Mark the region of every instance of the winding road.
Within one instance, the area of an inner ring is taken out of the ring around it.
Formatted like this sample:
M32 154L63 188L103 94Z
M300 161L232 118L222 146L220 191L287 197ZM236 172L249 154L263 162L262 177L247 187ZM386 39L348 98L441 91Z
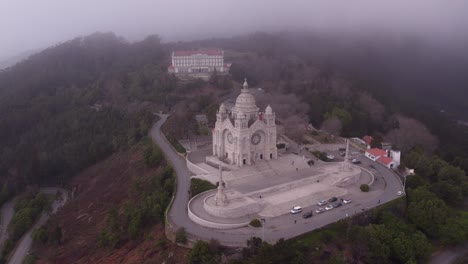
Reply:
M25 257L28 253L32 245L32 240L31 235L33 230L38 228L45 224L51 214L55 213L59 207L63 206L67 202L68 196L68 192L62 188L51 187L41 188L40 192L51 195L54 195L60 191L62 199L60 200L54 200L50 214L45 212L42 213L39 219L29 231L21 237L12 253L8 263L13 264L19 264L23 263ZM12 218L14 214L14 207L15 199L9 201L2 206L1 213L1 218L0 249L3 245L8 236L7 231L7 227Z
M262 237L263 233L261 228L252 228L248 227L230 230L220 230L207 228L194 223L188 217L187 205L189 198L190 176L192 175L186 166L185 158L181 156L176 152L165 138L161 131L161 127L167 119L168 115L160 115L161 118L155 123L151 130L151 136L153 140L162 150L166 158L172 165L176 173L177 181L177 190L172 206L169 211L168 216L169 224L176 230L181 227L184 227L189 237L196 239L201 239L205 240L214 239L218 240L221 244L229 246L244 246L247 240L254 236L258 237ZM362 166L368 167L372 164L372 169L378 176L377 180L385 182L385 190L374 200L360 203L354 202L339 209L315 216L310 220L304 220L298 215L293 216L288 214L272 219L267 219L264 236L266 241L270 242L274 242L282 238L288 239L332 223L351 215L374 207L378 205L377 200L384 203L398 198L397 193L403 189L401 181L395 173L376 163L363 159Z

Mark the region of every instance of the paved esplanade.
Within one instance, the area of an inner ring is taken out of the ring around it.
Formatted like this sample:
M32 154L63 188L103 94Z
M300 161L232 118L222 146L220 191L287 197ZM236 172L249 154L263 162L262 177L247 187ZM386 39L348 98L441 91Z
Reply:
M257 228L247 227L229 230L220 230L203 227L191 221L188 216L187 206L189 198L188 192L190 185L190 173L186 165L185 159L176 153L162 134L160 129L162 124L166 121L168 115L161 115L161 119L152 127L151 134L152 139L159 145L166 158L172 165L176 173L177 181L177 192L173 203L168 214L168 219L171 225L176 229L180 227L184 227L189 235L199 239L207 240L212 239L219 240L223 245L240 246L245 245L246 241L253 236L262 237L262 228ZM383 190L379 192L369 192L369 195L375 195L375 199L368 199L364 202L357 200L348 205L317 215L316 213L312 218L306 219L302 219L302 214L292 215L286 213L281 216L267 219L264 236L266 241L274 242L282 238L288 239L312 230L329 224L351 215L357 212L374 207L378 205L377 201L384 203L397 198L397 192L403 189L401 182L393 172L378 164L372 163L375 167L372 170L376 173L378 183L385 186ZM367 159L362 159L364 168L371 164ZM304 210L309 210L317 208L315 207L304 208Z

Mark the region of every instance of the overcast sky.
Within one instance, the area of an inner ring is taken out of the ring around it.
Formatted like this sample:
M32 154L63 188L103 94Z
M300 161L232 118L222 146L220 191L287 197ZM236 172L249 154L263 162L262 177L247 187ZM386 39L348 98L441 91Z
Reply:
M0 60L29 50L47 47L81 35L86 35L98 31L104 32L111 31L132 41L140 39L149 34L159 34L165 41L190 39L215 36L227 36L260 30L270 31L316 29L331 31L365 32L369 30L378 31L400 32L427 36L442 42L450 42L467 39L468 11L468 0L229 0L151 0L0 0Z

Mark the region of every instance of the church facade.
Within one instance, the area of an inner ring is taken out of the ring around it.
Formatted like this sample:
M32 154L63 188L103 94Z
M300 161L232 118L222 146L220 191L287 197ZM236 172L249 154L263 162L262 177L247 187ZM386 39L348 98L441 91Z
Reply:
M221 161L239 166L250 165L259 160L266 160L277 159L277 149L276 145L277 133L275 121L275 114L270 106L267 106L264 112L259 111L259 109L256 105L255 98L250 92L248 86L247 81L245 81L234 107L228 111L222 103L217 113L217 118L213 132L213 155L219 158Z

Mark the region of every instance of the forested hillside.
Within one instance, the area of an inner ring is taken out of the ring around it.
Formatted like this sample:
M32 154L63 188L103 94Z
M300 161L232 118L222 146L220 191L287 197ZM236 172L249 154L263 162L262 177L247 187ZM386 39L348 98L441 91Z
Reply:
M27 184L47 183L54 184L63 184L71 176L117 150L131 145L146 135L155 117L151 113L151 107L142 107L141 102L136 100L137 96L143 97L157 93L157 89L136 92L126 87L133 79L132 72L140 72L144 66L152 67L151 71L158 71L165 63L165 52L157 37L150 37L140 43L128 44L111 34L96 34L83 38L78 38L56 46L34 55L24 62L0 72L0 180L4 187L2 191L2 200L13 192ZM153 74L163 78L162 74Z
M302 262L334 259L341 247L349 251L349 259L371 263L393 254L407 253L404 257L391 259L396 263L424 260L431 250L428 240L434 240L436 245L459 244L466 240L466 209L468 160L468 128L457 124L451 117L429 103L441 95L434 91L422 100L414 100L431 78L422 82L403 82L395 72L387 69L404 62L395 59L392 64L375 65L377 60L385 58L379 50L353 54L353 50L343 50L348 43L335 44L336 38L319 35L299 34L272 34L258 33L231 38L161 44L159 37L151 36L140 42L129 43L111 33L97 34L75 39L47 49L10 68L0 71L0 204L29 185L45 184L56 185L79 184L79 174L105 159L119 163L111 154L125 156L147 133L156 117L152 112L161 110L173 112L165 127L172 142L199 132L193 116L205 112L211 125L220 101L234 97L244 77L255 90L259 106L272 105L280 124L290 127L285 134L301 143L308 123L331 134L351 137L374 136L373 146L387 140L403 151L404 164L416 170L417 175L408 179L408 200L394 203L390 215L380 211L355 224L359 226L352 230L343 223L338 226L338 232L346 230L346 236L324 231L325 247L334 248L328 256L308 255L317 245L317 240L282 243L275 247L261 244L254 240L243 256L254 263L266 253L294 245ZM150 205L131 209L128 205L125 213L110 211L103 216L106 205L100 204L99 228L93 227L94 243L113 250L135 239L142 239L141 229L149 230L154 222L162 222L162 207L166 206L172 189L162 197L148 189L136 196L129 195L129 188L121 188L133 203L147 197ZM177 49L212 48L225 48L227 61L232 62L230 76L214 76L208 80L182 81L167 73L171 51ZM148 176L155 188L173 188L166 174ZM412 239L418 240L421 250L404 251L395 240L409 243ZM397 89L389 78L393 73L404 85ZM403 45L401 50L388 51L401 55L402 50L411 55L412 47ZM142 170L142 160L132 163L136 171ZM429 218L428 214L438 215L442 209L442 217ZM88 173L85 180L92 181L94 174ZM351 244L355 237L363 246ZM374 243L363 243L369 235ZM101 228L104 224L110 218L109 228ZM119 188L130 182L121 180ZM69 247L64 255L73 255ZM414 231L414 236L401 234ZM69 207L71 217L77 217ZM271 258L283 258L272 253ZM105 170L99 167L92 171Z

